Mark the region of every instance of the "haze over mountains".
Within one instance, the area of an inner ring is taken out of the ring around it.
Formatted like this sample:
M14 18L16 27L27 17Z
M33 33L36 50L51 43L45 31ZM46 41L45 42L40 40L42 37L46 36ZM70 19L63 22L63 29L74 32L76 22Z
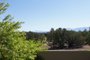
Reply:
M81 31L88 30L86 31L90 30L90 27L79 27L77 28L65 28L68 30L80 31ZM51 31L49 30L47 31L32 31L34 32L41 33L45 33Z
M70 30L79 31L84 31L85 29L88 30L90 29L90 27L81 27L77 28L74 28Z
M90 27L79 27L77 28L65 28L68 30L80 31L81 31L88 30L86 31L90 30Z

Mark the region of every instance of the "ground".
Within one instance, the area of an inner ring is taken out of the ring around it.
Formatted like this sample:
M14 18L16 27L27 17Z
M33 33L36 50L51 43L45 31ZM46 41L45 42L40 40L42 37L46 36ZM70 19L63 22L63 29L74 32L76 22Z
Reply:
M82 48L74 49L58 49L59 52L60 51L90 51L90 46L88 45L83 46ZM51 51L57 51L57 50L48 50Z

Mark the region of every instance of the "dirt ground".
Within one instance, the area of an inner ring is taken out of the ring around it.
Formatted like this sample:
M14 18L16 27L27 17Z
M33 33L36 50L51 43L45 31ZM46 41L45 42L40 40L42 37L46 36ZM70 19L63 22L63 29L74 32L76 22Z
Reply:
M47 50L50 51L90 51L90 46L88 45L83 46L82 48L72 49L61 49L51 50Z
M81 48L76 49L72 49L72 50L83 51L90 51L90 46L88 45L86 45Z

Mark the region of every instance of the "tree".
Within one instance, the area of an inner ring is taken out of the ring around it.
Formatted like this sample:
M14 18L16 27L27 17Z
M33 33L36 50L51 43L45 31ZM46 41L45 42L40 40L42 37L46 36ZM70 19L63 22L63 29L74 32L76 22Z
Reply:
M87 31L83 31L83 32L78 31L78 32L70 30L67 30L64 28L65 29L59 28L54 31L52 30L48 33L49 35L48 39L52 39L51 38L52 36L53 40L53 44L51 46L52 49L57 49L57 48L61 49L66 48L78 48L82 47L85 43L86 38L87 34ZM88 36L87 39L88 37L87 42L89 42L90 41L89 38L90 35L88 33ZM53 34L50 33L53 31ZM50 41L50 40L49 40L49 41Z
M85 42L86 40L86 44L90 45L90 29L87 34L86 38Z
M54 30L55 29L51 28L50 32L49 32L47 37L48 41L53 42L54 38Z
M36 56L37 53L43 49L41 47L43 46L42 42L32 41L27 41L25 35L25 33L23 32L21 32L18 30L21 26L22 22L16 22L12 21L12 19L11 15L8 15L0 21L0 60L34 60ZM8 6L8 4L3 2L0 2L0 14L4 13Z

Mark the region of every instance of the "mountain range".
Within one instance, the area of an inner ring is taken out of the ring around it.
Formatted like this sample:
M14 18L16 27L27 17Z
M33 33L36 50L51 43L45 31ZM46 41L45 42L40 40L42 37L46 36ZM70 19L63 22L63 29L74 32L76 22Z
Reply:
M90 27L81 27L77 28L70 29L72 30L77 31L81 31L88 30L86 31L90 30Z
M86 31L90 30L90 27L79 27L77 28L65 28L68 30L80 31L81 31L88 30ZM50 31L34 31L32 32L41 33L46 33Z

